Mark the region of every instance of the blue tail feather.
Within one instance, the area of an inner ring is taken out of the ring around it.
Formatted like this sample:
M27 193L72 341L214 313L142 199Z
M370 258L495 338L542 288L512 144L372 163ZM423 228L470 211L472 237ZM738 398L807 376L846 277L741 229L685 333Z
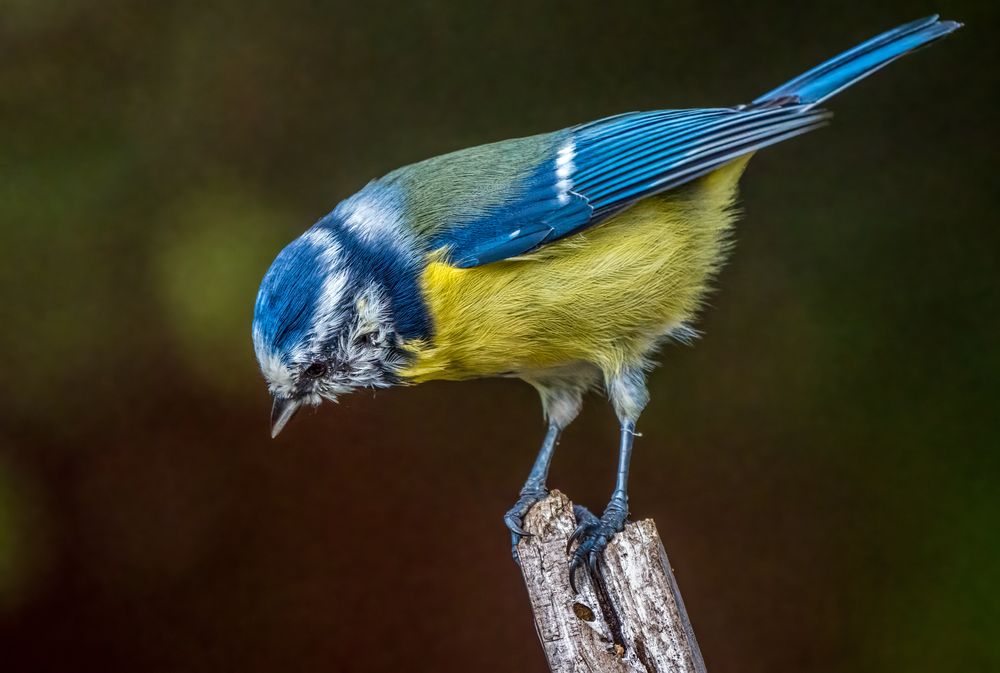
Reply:
M776 102L812 105L818 104L876 71L898 58L959 28L963 24L952 21L939 21L937 14L898 27L877 36L829 60L754 100L752 105L761 106Z

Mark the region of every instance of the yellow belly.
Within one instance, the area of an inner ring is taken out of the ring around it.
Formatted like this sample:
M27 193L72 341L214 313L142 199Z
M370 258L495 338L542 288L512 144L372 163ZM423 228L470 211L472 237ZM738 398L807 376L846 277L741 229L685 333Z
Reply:
M737 184L749 156L736 161L678 191L647 199L596 227L557 242L525 256L463 270L435 260L428 265L422 277L422 289L429 308L434 330L432 340L407 343L415 359L401 374L412 382L538 372L588 362L608 374L642 362L669 330L695 318L712 277L724 260Z

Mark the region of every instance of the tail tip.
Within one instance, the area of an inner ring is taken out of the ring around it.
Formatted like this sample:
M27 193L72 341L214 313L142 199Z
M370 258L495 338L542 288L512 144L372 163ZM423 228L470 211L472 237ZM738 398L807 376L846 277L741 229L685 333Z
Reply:
M939 14L935 14L928 17L924 20L927 26L935 26L942 35L951 33L963 27L965 23L955 20L941 20Z
M835 57L828 60L753 101L750 106L770 105L775 102L813 105L818 104L871 74L900 57L934 42L963 27L962 22L951 20L940 20L939 15L935 14L902 25L878 35Z

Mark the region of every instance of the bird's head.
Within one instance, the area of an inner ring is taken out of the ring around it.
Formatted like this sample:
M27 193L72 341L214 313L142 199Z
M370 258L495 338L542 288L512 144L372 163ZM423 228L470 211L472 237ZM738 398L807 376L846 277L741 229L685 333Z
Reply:
M254 348L259 365L273 397L271 428L272 437L277 435L302 405L319 405L324 398L335 402L338 396L359 387L386 387L396 382L395 375L405 358L392 319L390 305L383 288L352 269L348 253L334 228L316 226L287 246L277 257L264 277L256 300L252 330Z

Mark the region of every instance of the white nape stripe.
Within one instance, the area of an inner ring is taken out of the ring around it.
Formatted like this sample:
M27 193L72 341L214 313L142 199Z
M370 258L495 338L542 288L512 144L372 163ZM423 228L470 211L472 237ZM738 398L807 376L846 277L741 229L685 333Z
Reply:
M573 139L569 138L558 151L555 164L556 168L558 199L561 204L567 203L570 199L570 193L573 187L573 183L571 177L575 169L574 159L575 157L575 143Z
M325 273L331 274L336 272L343 267L341 255L342 251L342 247L332 232L324 228L312 228L302 235L302 239L322 249L318 259L325 265Z
M371 183L359 192L338 205L335 211L341 218L344 228L366 243L389 247L408 256L412 255L415 247L412 234L405 224L400 199L395 189L375 182Z
M339 246L331 232L325 228L315 227L306 231L302 236L302 240L322 248L326 249L332 246Z

